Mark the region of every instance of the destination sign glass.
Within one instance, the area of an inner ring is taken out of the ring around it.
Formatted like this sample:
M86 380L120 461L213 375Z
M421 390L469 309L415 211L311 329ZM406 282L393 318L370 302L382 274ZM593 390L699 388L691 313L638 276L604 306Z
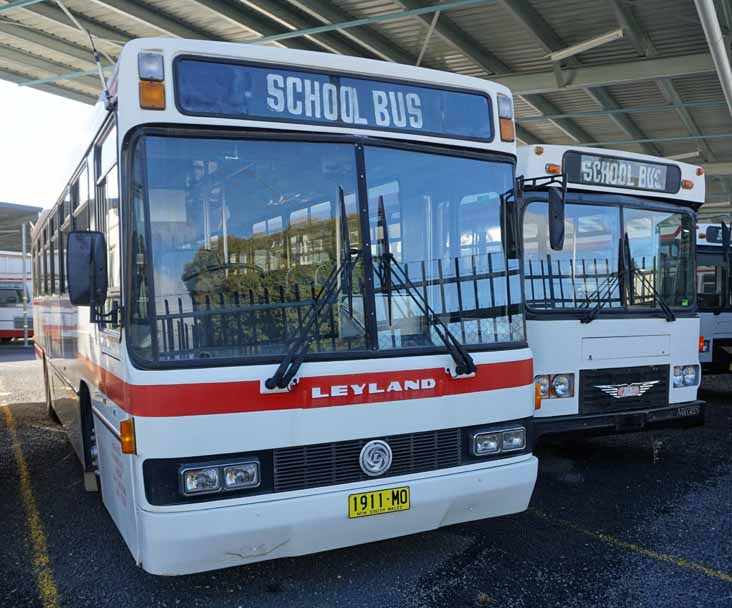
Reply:
M568 180L573 183L669 193L679 192L681 176L680 168L674 165L607 156L596 154L589 154L577 152L566 152L564 159L564 167Z
M482 94L389 82L325 73L299 71L180 57L176 62L176 102L180 111L186 114L295 122L410 132L456 138L492 140L491 100Z

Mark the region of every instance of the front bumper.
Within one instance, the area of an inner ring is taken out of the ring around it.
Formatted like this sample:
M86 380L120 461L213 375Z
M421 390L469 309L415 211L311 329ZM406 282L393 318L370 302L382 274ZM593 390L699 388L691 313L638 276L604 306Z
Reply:
M533 491L537 474L537 458L530 456L517 461L500 465L471 465L452 472L442 471L389 479L388 483L376 485L353 484L322 489L317 493L215 508L205 504L196 510L155 512L138 509L141 542L140 561L144 571L160 575L181 575L284 557L297 556L421 532L453 524L525 511ZM405 511L355 519L348 519L348 498L350 494L405 485L411 488L411 508Z
M698 426L704 424L705 402L698 400L645 410L637 410L588 415L574 415L542 418L537 416L534 420L535 437L537 441L546 436L581 435L588 436L608 435L664 428L674 428Z

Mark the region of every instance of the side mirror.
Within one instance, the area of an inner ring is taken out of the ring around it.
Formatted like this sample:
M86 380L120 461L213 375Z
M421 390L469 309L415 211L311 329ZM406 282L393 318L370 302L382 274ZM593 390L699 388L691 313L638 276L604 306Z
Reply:
M563 249L564 243L564 222L565 218L564 199L561 189L550 187L548 190L548 212L549 234L550 246L552 250L559 251Z
M70 301L73 305L82 306L90 306L92 319L95 319L95 308L103 306L105 302L107 293L107 262L105 237L101 232L89 231L73 231L68 234L67 249L67 282Z

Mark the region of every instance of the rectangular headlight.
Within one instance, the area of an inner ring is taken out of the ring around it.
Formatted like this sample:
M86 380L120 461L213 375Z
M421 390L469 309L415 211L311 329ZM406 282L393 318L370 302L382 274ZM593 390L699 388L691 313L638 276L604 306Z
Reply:
M229 465L223 467L224 489L229 490L258 487L260 484L259 463L255 461Z
M482 456L499 453L501 448L500 432L482 432L473 435L473 455L478 456Z
M164 66L163 57L160 53L142 52L138 54L138 75L140 80L153 81L164 81Z
M502 432L502 451L505 452L516 451L525 449L526 445L526 432L524 428L517 428Z
M196 495L221 491L221 477L218 467L206 467L204 468L196 468L186 469L181 472L182 478L182 487L184 495Z

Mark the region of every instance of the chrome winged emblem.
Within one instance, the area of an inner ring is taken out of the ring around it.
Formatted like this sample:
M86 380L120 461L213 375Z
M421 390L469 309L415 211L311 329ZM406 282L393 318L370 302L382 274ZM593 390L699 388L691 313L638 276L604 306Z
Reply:
M660 382L658 379L653 381L650 381L627 384L603 385L597 385L593 386L606 394L616 399L641 396L644 394L654 386Z

